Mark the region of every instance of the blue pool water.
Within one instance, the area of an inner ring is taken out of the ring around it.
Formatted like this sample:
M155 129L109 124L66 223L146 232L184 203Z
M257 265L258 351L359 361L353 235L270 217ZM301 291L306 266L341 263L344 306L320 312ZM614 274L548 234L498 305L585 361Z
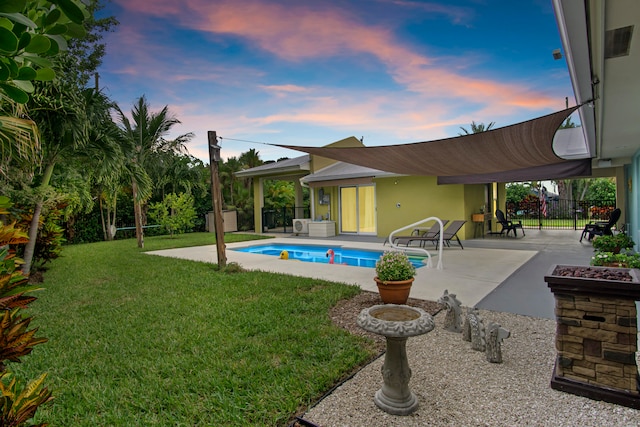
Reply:
M328 264L330 259L326 254L329 249L333 249L335 254L334 263L355 266L374 268L377 261L383 253L383 251L375 251L343 248L336 246L304 245L300 245L280 244L274 243L232 249L237 251L269 255L279 257L282 251L286 250L289 256L289 260L293 259L301 261ZM425 257L415 256L409 256L410 261L417 268L423 267Z

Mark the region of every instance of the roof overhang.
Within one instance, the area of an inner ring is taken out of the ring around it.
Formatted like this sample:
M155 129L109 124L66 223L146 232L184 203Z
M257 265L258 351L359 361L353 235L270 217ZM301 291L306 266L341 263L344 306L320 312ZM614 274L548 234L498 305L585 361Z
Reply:
M591 107L580 109L580 118L590 152L597 166L599 160L611 161L615 164L625 164L640 148L640 121L637 117L638 103L640 96L640 46L637 39L640 32L640 2L636 0L552 0L577 104L592 100ZM633 30L626 41L628 49L624 54L611 55L611 47L621 40L610 36L630 26ZM617 42L608 44L607 40Z
M278 162L271 163L248 169L236 172L235 176L239 178L277 176L286 175L305 174L310 172L310 159L308 155L304 155L291 159L282 160Z
M300 180L308 184L312 187L322 185L326 186L344 184L359 184L372 182L374 178L383 177L394 176L395 174L366 167L341 162L337 162L315 173L306 176Z

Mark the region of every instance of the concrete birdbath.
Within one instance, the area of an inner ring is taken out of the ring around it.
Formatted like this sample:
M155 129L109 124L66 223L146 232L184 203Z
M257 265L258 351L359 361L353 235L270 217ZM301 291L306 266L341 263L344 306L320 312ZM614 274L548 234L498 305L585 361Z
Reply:
M370 332L385 336L387 349L384 364L382 368L383 384L382 388L376 392L374 399L375 404L381 409L388 413L395 415L409 415L417 409L418 405L417 397L409 388L409 382L411 375L406 352L406 342L409 337L421 335L430 332L434 327L433 317L420 308L404 305L386 304L373 306L362 310L357 319L357 325Z

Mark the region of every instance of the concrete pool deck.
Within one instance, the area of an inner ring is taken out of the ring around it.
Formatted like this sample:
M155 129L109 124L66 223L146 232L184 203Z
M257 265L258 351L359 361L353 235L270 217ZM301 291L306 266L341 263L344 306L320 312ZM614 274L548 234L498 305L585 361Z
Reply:
M423 267L418 270L411 292L411 297L436 301L446 289L456 294L465 306L475 306L518 269L539 252L535 250L516 250L508 249L467 247L466 242L464 251L455 245L443 250L443 270L435 269L437 262L437 251L430 249L433 259L434 268ZM262 240L227 244L227 261L239 263L244 269L281 273L358 285L364 290L378 292L373 278L376 272L372 268L314 263L280 259L273 256L234 251L234 248L270 243L292 244L312 244L382 251L391 249L380 242L368 242L333 239L314 239L306 238L302 240L285 237L277 237L268 241ZM217 254L215 245L197 247L152 251L147 254L213 263L217 263Z

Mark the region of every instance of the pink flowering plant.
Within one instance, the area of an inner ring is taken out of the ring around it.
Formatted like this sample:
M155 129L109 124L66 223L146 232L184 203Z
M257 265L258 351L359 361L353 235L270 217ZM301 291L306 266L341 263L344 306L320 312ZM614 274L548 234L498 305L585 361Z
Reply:
M376 264L376 270L377 278L384 283L384 282L409 280L415 276L416 272L415 266L411 262L408 257L404 252L396 251L385 251Z

